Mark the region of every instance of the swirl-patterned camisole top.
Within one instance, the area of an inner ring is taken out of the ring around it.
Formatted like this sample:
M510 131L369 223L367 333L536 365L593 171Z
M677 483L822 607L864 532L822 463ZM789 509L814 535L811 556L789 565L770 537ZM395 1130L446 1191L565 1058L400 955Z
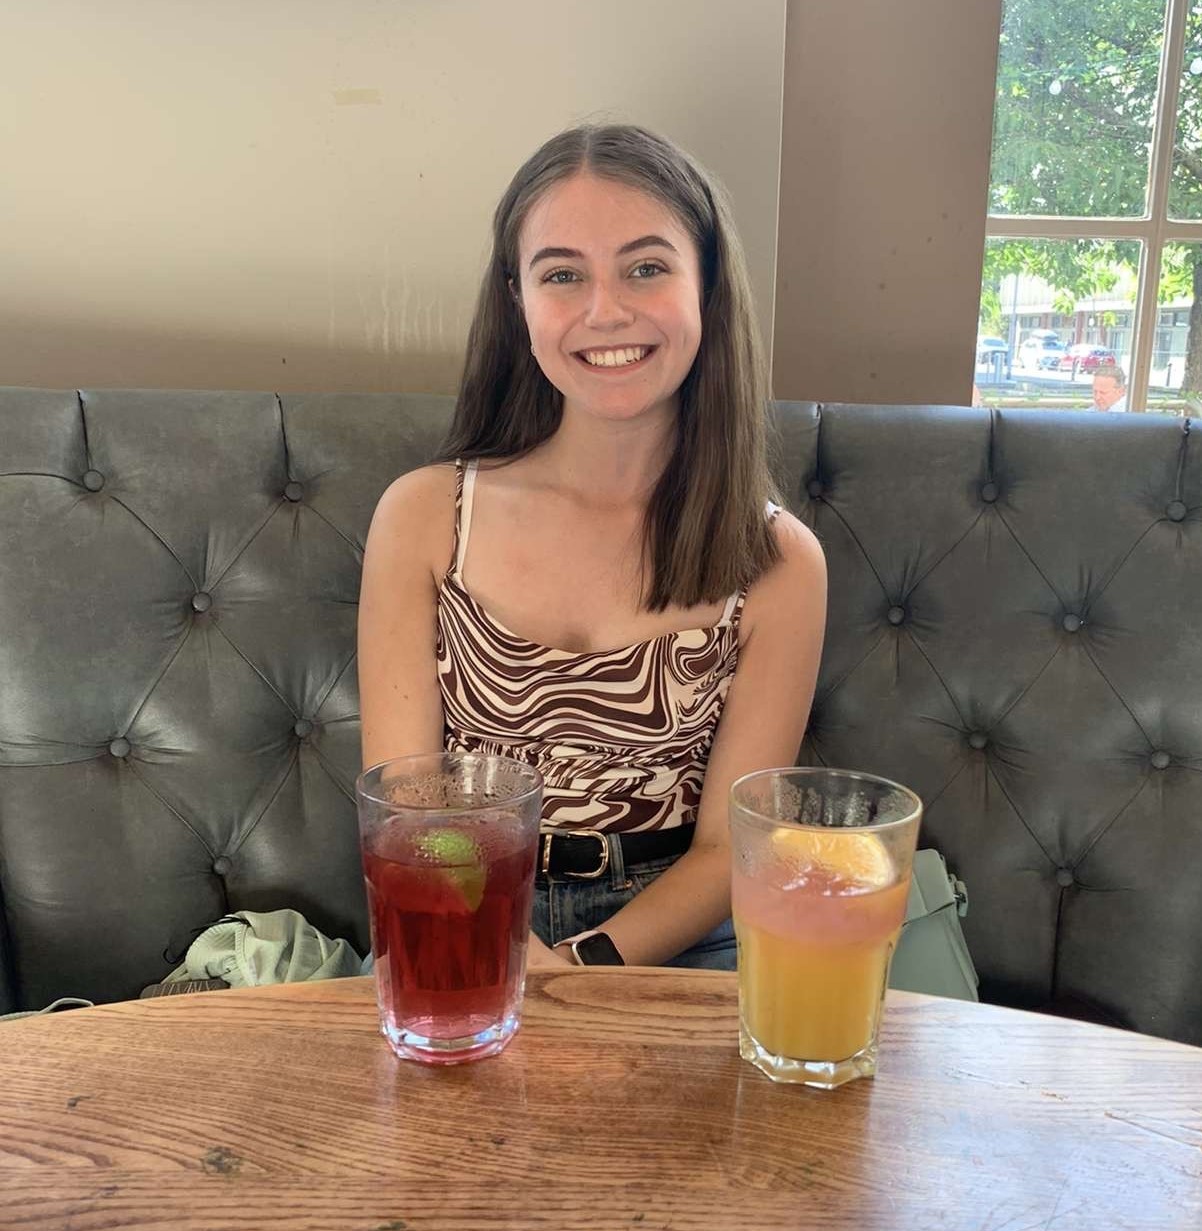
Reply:
M666 633L631 646L596 652L573 652L536 644L511 632L491 616L464 587L461 573L470 529L476 463L457 464L456 513L452 560L437 596L437 666L445 719L446 750L504 755L536 766L544 778L543 824L547 827L631 832L667 828L695 822L707 761L738 657L740 620L746 591L732 595L716 625Z

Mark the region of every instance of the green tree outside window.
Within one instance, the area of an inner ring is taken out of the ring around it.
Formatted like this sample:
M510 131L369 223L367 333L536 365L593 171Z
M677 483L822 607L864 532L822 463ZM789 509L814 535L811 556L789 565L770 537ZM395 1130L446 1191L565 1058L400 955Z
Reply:
M1136 219L1145 215L1167 0L1005 0L998 69L990 193L990 215ZM1011 273L1040 277L1054 289L1058 306L1111 291L1126 268L1133 276L1139 257L1138 241L1095 239L1013 239L986 245L981 318L996 329L1005 308L997 299L1002 278ZM1169 207L1170 218L1202 221L1202 3L1193 3L1186 14L1185 70L1180 84ZM1182 392L1202 394L1202 244L1170 243L1165 246L1160 285L1160 301L1179 299L1191 301Z

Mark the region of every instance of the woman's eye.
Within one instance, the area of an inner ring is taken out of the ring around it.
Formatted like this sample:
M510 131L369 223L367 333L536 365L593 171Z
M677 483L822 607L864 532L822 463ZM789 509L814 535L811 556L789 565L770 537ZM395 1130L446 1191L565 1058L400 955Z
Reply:
M659 274L667 272L663 266L655 262L643 262L636 266L632 272L633 275L642 278L654 277Z
M578 279L574 271L566 269L555 269L546 274L542 280L545 283L560 284L567 284Z

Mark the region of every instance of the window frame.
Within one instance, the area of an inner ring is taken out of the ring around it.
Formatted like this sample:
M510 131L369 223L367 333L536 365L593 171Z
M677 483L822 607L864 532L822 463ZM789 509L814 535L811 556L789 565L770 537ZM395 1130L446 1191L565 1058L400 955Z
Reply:
M1178 118L1177 109L1184 63L1186 19L1193 0L1167 0L1153 129L1145 214L1138 218L987 214L985 239L1132 239L1142 242L1133 321L1132 370L1128 374L1128 408L1146 410L1152 357L1156 342L1162 257L1166 243L1178 241L1202 243L1202 221L1173 221L1167 216Z

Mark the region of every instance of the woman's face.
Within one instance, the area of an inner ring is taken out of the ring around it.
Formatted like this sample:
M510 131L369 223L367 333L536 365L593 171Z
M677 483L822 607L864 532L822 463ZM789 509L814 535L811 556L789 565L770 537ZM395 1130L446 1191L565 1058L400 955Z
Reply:
M694 362L701 339L702 285L699 256L691 237L667 206L639 190L582 172L551 187L530 209L519 236L520 298L535 356L546 377L565 397L565 412L581 412L609 420L628 420L651 413L676 415L676 394Z

